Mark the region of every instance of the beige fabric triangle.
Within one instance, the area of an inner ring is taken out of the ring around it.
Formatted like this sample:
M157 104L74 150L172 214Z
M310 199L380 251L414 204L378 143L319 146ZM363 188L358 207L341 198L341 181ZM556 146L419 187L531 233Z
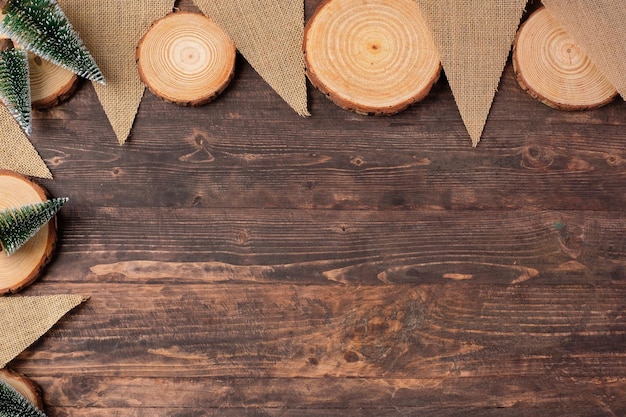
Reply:
M62 317L68 312L88 299L78 295L55 295L53 296L25 297L6 297L0 298L0 369L22 352L43 335Z
M307 89L302 48L304 25L304 0L298 0L236 0L193 0L203 13L218 23L230 36L240 52L266 82L301 116L309 116L307 105Z
M0 104L0 145L0 169L5 169L14 171L27 176L31 176L43 178L52 179L52 175L48 168L38 153L15 120L4 106Z
M106 85L94 83L95 90L120 144L124 143L129 135L145 89L139 77L135 60L135 49L140 39L153 22L173 10L174 0L135 0L131 1L121 0L97 1L71 0L57 0L74 27L79 33L106 78Z
M415 0L424 12L440 52L443 67L461 115L472 141L473 146L478 145L505 65L527 0Z
M625 29L626 19L626 3L622 0L595 0L591 1L575 0L544 0L543 3L550 14L558 20L564 30L578 42L596 66L607 78L619 92L622 98L626 99L626 33Z

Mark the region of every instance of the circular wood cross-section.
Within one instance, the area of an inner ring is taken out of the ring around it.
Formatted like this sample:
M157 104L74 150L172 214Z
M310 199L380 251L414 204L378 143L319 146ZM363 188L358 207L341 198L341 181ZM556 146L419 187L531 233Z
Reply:
M70 71L49 62L30 52L28 53L29 67L29 73L31 93L31 104L34 109L46 109L57 105L70 98L77 88L79 81L79 77ZM0 35L0 40L7 39L5 35Z
M536 99L551 107L566 110L580 110L597 108L610 102L616 97L617 91L613 86L591 61L574 39L570 37L543 6L531 15L518 31L514 45L513 58L514 68L519 85Z
M33 282L50 259L55 246L57 236L55 218L41 228L34 237L33 237L9 257L4 251L0 252L0 294L18 291ZM0 171L0 210L18 207L47 200L47 195L43 188L18 174L10 171Z
M325 0L317 9L305 28L303 47L305 58L307 75L314 86L324 93L340 107L365 114L388 115L396 113L425 97L439 77L442 68L438 52L421 12L413 0Z
M8 384L39 409L43 411L44 407L41 392L41 388L33 381L25 376L9 370L7 369L0 369L0 380L1 380Z
M75 91L78 85L79 79L77 75L63 68L53 64L29 52L29 63L31 90L31 98L33 108L40 109L50 108L59 104L68 99Z
M220 27L210 19L200 13L176 12L156 21L140 41L136 53L139 73L142 80L154 94L167 101L183 105L197 106L208 103L226 88L234 74L236 51L234 43Z

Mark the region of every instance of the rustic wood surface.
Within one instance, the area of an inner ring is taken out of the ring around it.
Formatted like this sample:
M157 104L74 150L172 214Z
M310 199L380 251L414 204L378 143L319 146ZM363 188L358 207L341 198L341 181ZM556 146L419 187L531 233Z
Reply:
M392 117L367 117L340 109L310 87L311 119L298 117L239 55L234 80L219 98L205 107L185 108L167 103L146 91L130 140L120 147L89 83L82 83L72 99L56 108L35 112L32 141L52 170L55 180L42 182L52 195L71 197L59 216L60 238L56 256L43 277L21 294L77 293L92 296L8 366L40 384L49 416L410 416L626 416L626 106L621 98L594 111L562 112L538 103L518 86L509 61L480 145L473 150L444 76L423 101ZM306 0L307 19L319 2ZM181 9L196 10L189 1L182 1Z

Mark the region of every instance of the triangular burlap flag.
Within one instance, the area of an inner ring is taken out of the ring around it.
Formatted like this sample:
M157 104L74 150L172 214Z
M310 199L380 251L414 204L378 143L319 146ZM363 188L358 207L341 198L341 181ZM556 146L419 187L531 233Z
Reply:
M43 335L62 317L68 312L86 300L88 298L78 295L56 295L52 296L26 297L6 297L0 298L0 369L22 352Z
M304 27L304 0L194 0L195 4L209 17L215 21L229 34L240 52L266 82L301 116L309 116L307 105L307 91L304 58L302 51L302 46Z
M415 0L424 12L440 52L443 67L463 120L474 145L478 145L505 65L527 0Z
M563 29L579 43L596 66L607 78L619 92L622 97L626 99L626 2L622 0L544 0L543 3L551 15L562 25Z
M174 0L111 0L105 1L57 0L69 20L78 32L105 76L106 85L94 83L95 90L120 144L124 143L129 136L140 103L144 93L145 87L139 77L135 60L135 50L138 42L153 22L173 10Z
M0 169L5 169L14 171L27 176L32 176L51 179L52 175L48 168L35 149L18 124L6 108L0 104Z

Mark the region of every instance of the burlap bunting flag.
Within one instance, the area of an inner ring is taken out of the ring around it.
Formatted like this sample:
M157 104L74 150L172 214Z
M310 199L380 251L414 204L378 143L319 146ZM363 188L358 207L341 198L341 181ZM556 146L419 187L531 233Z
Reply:
M626 99L626 3L622 0L544 0L543 3L552 16L556 18L567 33L577 41L597 67L602 72L618 91L622 97Z
M218 23L232 38L239 51L266 82L301 116L309 116L307 105L307 90L302 47L304 24L304 0L193 0L203 13Z
M475 147L479 143L505 65L527 0L415 0L425 14L440 53L443 67L463 120Z
M51 179L52 175L48 168L38 153L15 120L8 111L4 105L0 104L0 169L5 169L14 171L27 176L33 176L43 178Z
M173 10L174 0L112 0L104 1L58 0L58 2L94 57L106 79L106 85L94 83L95 90L120 144L124 143L129 136L140 103L144 93L145 87L139 77L135 60L135 50L138 42L153 22Z
M88 298L78 295L56 295L52 296L26 297L0 297L0 368L2 368L9 362L22 352L43 335L62 317L68 312L86 300Z

